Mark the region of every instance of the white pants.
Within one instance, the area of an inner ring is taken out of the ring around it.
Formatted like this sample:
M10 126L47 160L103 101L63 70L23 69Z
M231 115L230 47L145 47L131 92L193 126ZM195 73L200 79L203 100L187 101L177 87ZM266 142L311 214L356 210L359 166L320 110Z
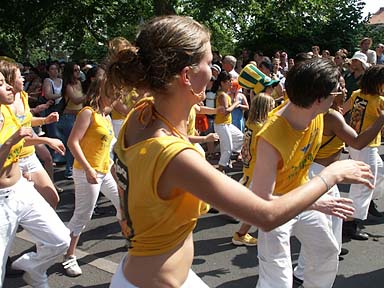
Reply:
M123 273L123 267L125 262L126 256L124 256L118 267L116 272L112 278L111 283L109 287L112 288L122 288L120 287L129 288L137 288L139 287L135 286L129 282L126 278ZM208 288L210 287L206 284L190 269L186 280L180 287L181 288Z
M338 268L338 256L339 246L333 234L331 225L328 217L324 214L317 211L310 210L301 213L293 219L279 227L269 232L259 230L258 239L259 279L257 285L258 288L292 288L292 267L290 245L290 238L293 234L298 238L301 243L301 251L304 255L306 260L304 275L304 286L310 288L328 288L332 287Z
M357 150L350 147L350 155L353 160L357 160L365 162L369 165L371 170L375 177L373 184L375 185L375 189L371 189L365 185L359 184L351 184L349 194L349 198L353 200L354 204L355 211L353 217L359 219L363 220L367 219L368 211L370 202L372 198L377 199L381 198L383 192L384 186L384 175L383 162L378 152L378 147L366 147L361 150Z
M100 190L108 199L110 199L117 211L116 216L120 221L121 215L117 185L110 172L106 174L97 172L97 184L91 184L87 182L85 171L81 169L73 169L73 176L75 187L75 208L74 213L68 225L71 233L75 236L79 236L86 225L90 220L99 195Z
M18 163L22 173L33 173L44 169L39 159L37 158L36 153L33 153L33 154L19 159Z
M121 128L124 121L124 119L112 119L112 124L114 132L115 137L117 138L119 134Z
M18 269L28 272L35 283L40 284L48 283L46 271L55 261L59 255L64 255L69 246L70 241L69 232L54 210L50 206L35 189L32 182L28 182L25 178L21 177L19 181L14 185L4 189L0 189L0 243L1 277L0 288L4 279L6 268L6 262L16 234L17 228L19 224L31 235L36 244L37 252L30 252L23 255L13 262L12 267Z
M237 127L232 124L214 124L214 128L215 132L219 135L220 145L220 156L219 165L226 167L230 163L230 159L232 151L240 153L243 142L243 134Z
M324 215L331 221L332 229L333 233L337 241L339 250L338 254L340 253L342 242L342 224L343 220L338 217L328 215ZM304 277L305 257L301 252L298 259L298 264L294 270L294 275L302 281ZM311 166L309 172L309 178L312 179L316 175L320 173L325 167L324 166L314 162ZM340 198L340 193L337 185L334 185L328 192L327 194L336 198Z

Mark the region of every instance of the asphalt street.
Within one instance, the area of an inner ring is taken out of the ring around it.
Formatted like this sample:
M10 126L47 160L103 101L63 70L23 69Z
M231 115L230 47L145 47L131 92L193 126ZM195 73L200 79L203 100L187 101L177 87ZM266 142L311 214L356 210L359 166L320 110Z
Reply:
M240 225L232 223L223 214L205 214L200 220L194 232L195 250L195 257L193 263L193 270L211 287L229 288L234 287L255 287L258 277L258 270L257 247L234 246L231 242L232 235ZM98 202L97 213L81 235L77 253L79 262L84 274L76 278L66 277L60 263L62 259L58 259L56 264L48 270L50 288L71 287L75 288L88 287L101 288L108 287L111 278L121 259L126 252L125 242L119 231L119 227L114 216L114 208L107 198L101 196ZM343 246L351 252L340 262L339 269L334 288L384 288L384 218L370 217L362 223L371 237L366 241L346 241ZM59 186L65 189L60 195L61 199L57 211L63 222L68 222L73 212L74 204L74 193L72 181L63 179L63 167L56 167L55 172L55 177ZM20 231L17 235L10 255L13 260L28 249L33 249L33 244L29 235L24 231ZM13 288L28 287L21 278L21 276L15 277L6 277L3 288ZM298 241L292 237L292 253L293 265L297 262L299 247ZM229 172L230 176L238 179L241 175L241 168L238 164ZM384 200L379 200L377 204L380 211L384 211ZM348 193L349 185L340 185L340 191ZM251 228L251 234L257 237L257 229ZM381 155L384 151L381 146Z

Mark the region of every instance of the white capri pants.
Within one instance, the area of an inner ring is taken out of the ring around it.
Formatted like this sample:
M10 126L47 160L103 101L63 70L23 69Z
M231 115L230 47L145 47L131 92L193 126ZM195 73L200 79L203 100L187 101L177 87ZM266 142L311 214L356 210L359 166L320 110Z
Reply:
M135 286L129 282L126 278L123 273L123 269L126 257L127 256L124 256L118 267L116 272L112 278L111 283L109 287L112 288L122 288L120 287L129 288L137 288L139 287ZM181 288L208 288L210 287L206 284L190 269L186 280L180 287Z
M259 279L256 287L261 288L291 288L293 279L292 274L292 266L290 244L290 238L293 234L298 238L301 243L301 252L304 256L306 260L304 274L304 287L331 288L337 274L338 266L338 257L339 245L333 233L329 219L325 214L312 210L303 212L288 222L269 232L259 230L258 239Z
M359 219L363 220L367 219L368 211L370 202L372 198L377 199L381 198L383 192L384 184L384 175L383 162L378 152L378 147L366 147L360 150L357 150L350 147L350 155L353 160L357 160L362 161L369 165L374 177L373 183L375 186L374 190L362 184L351 184L349 194L349 198L353 200L354 204L355 211L353 217Z
M229 165L232 151L240 153L243 143L243 134L237 127L232 124L214 124L214 128L215 132L219 135L220 145L220 156L219 165L225 167Z
M40 161L37 157L35 153L33 153L33 154L19 159L18 163L21 170L23 174L26 173L33 173L44 169Z
M339 254L341 249L342 243L342 226L343 220L338 217L324 214L331 222L332 229L334 236L337 241L339 250L338 253ZM294 270L294 275L299 279L303 280L304 276L305 258L303 253L299 253L298 264ZM322 165L314 162L311 166L309 172L309 178L311 179L322 171L325 167ZM336 198L340 198L340 193L337 185L334 185L328 192L327 194Z
M0 288L4 279L7 259L19 224L31 235L36 245L36 252L29 252L23 255L14 261L12 265L13 268L23 270L29 273L30 277L36 286L47 284L48 282L46 271L55 261L59 255L64 255L69 246L70 241L69 232L54 210L35 189L32 182L28 182L25 178L21 177L19 181L11 187L0 189L0 243L1 277Z
M112 124L114 132L115 137L117 138L121 129L122 126L124 122L124 119L112 119Z
M100 191L109 199L117 210L116 217L121 221L121 215L117 185L111 173L109 172L105 174L97 172L97 184L91 184L87 182L85 170L81 169L73 169L73 176L75 187L75 208L74 213L68 225L71 233L75 236L79 236L86 225L90 220L99 195Z

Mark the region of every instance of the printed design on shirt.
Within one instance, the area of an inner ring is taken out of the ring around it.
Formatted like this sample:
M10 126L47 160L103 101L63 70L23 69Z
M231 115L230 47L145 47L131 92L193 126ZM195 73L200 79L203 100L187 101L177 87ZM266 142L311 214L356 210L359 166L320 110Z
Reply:
M122 221L123 232L122 230L123 235L129 239L134 236L134 231L132 226L132 222L129 214L128 207L128 202L129 180L129 176L128 169L118 157L115 153L114 155L115 161L115 166L116 182L118 187L119 193L121 212L123 217Z
M251 146L253 130L246 127L244 133L244 139L242 148L241 153L243 161L243 165L244 167L249 168L251 160L252 160Z
M21 139L17 144L13 145L7 157L7 161L14 162L18 160L22 150L24 142L24 139ZM10 125L3 127L3 128L0 134L0 143L1 141L0 148L18 129L20 128L15 125ZM8 138L7 135L11 135Z
M302 169L304 169L310 165L311 165L315 158L315 156L314 152L317 152L319 148L321 143L317 143L316 139L319 133L319 128L317 128L312 131L308 142L304 147L300 148L300 151L304 153L303 154L300 161L299 161L298 165L292 165L291 170L292 172L289 174L288 179L290 180L296 177Z
M368 101L357 96L353 104L353 106L351 114L350 126L359 134L360 133L362 128L365 115L368 104Z
M101 141L101 143L103 148L108 147L109 147L110 137L107 135L102 135L100 139Z

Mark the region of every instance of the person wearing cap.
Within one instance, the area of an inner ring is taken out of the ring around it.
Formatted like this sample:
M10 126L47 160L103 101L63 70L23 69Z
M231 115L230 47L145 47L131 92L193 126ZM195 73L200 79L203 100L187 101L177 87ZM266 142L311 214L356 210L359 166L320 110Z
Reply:
M363 53L357 50L351 59L350 66L349 65L350 72L346 74L345 79L347 92L347 96L346 100L348 100L351 96L352 92L358 89L359 89L358 83L360 80L365 71L369 66L368 62L367 61L367 56Z
M323 113L329 109L339 88L339 78L340 74L336 66L331 62L316 58L294 66L287 74L286 83L286 89L289 100L279 107L271 112L266 122L256 138L256 161L254 170L252 190L259 196L270 201L288 193L289 190L307 182L309 169L321 145L323 130ZM328 196L321 198L313 205L290 221L269 232L259 229L258 240L259 278L256 288L291 288L293 279L290 243L290 237L294 234L302 244L302 251L306 257L306 266L304 272L304 287L330 288L333 284L338 268L338 259L339 245L332 231L327 214L345 218L353 213L353 208L348 205L353 201L345 198L336 198ZM334 201L338 202L336 210L326 208ZM331 187L324 178L324 184L328 191Z
M222 69L221 68L218 64L213 64L211 67L212 75L216 80L218 76L220 74Z
M367 57L367 61L368 63L373 65L376 64L377 59L375 51L370 49L370 48L372 45L372 39L367 37L364 37L360 42L360 52L364 53Z
M276 79L273 79L265 74L253 64L247 64L243 69L239 75L238 82L241 88L250 89L253 93L258 94L262 92L266 93L266 94L271 96L273 92L274 87L279 84L280 81Z

